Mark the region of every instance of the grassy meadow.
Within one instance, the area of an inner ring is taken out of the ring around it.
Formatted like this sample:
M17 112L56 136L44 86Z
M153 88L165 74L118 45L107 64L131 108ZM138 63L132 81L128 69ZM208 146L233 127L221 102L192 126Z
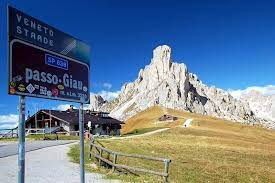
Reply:
M169 109L163 109L159 107L153 107L129 119L124 126L122 130L126 134L137 129L143 130L156 128L169 127L170 129L166 131L148 136L126 139L104 139L97 141L110 149L126 153L141 154L157 157L168 158L172 160L169 170L169 181L177 183L188 182L243 182L252 183L250 182L268 183L275 182L275 132L273 131L254 126L249 126L231 122L215 118ZM93 171L104 173L110 178L122 179L125 182L161 182L161 177L138 173L138 175L131 174L117 173L112 174L110 169L100 167L92 170ZM160 163L135 159L118 157L118 163L128 165L155 170L162 170L164 166ZM165 113L179 117L178 120L172 123L156 123L158 118ZM75 162L78 162L78 146L74 146L71 150L69 154ZM194 118L191 128L183 128L182 125L187 118ZM91 170L91 161L86 157L86 162L87 168ZM88 153L88 148L85 152Z

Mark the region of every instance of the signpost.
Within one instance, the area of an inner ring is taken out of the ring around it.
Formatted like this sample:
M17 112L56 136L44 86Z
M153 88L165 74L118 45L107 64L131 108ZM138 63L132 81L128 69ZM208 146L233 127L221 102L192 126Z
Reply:
M80 145L80 183L85 183L84 162L84 142L83 103L89 103L89 68L90 70L89 59L90 49L88 45L81 41L55 28L12 7L8 6L8 21L9 59L8 93L12 95L20 95L19 106L19 129L18 164L19 168L18 173L18 183L25 183L25 96L76 102L80 103L79 113Z

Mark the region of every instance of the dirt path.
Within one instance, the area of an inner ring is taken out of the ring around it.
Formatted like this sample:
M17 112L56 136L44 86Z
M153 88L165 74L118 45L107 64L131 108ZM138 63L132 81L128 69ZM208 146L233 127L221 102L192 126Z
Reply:
M188 128L191 124L193 120L194 119L190 118L188 119L184 122L183 127Z
M158 133L165 131L171 128L163 128L161 129L160 129L153 131L142 134L137 135L133 135L124 137L113 137L108 139L108 140L111 139L109 140L120 139L128 139L141 137L148 136Z
M80 183L79 165L71 162L70 161L67 155L71 145L66 145L62 145L51 147L49 147L29 152L26 153L26 173L25 175L26 179L25 183L47 183L51 182L58 183ZM17 165L17 161L18 155L6 157L4 158L0 158L0 183L17 182L17 172L18 168ZM103 175L92 173L86 173L85 177L87 182L92 183L116 183L121 181L110 180L106 180Z

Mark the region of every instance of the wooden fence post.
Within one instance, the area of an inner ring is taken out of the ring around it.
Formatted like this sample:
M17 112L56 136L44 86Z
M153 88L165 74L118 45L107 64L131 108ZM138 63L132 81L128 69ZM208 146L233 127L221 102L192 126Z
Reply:
M92 160L92 146L93 146L91 142L90 146L89 157L90 160Z
M117 154L114 153L113 156L113 163L112 172L114 172L116 167L117 158Z
M102 157L103 150L101 148L100 151L100 157ZM101 166L101 159L99 159L99 166Z
M166 159L164 162L165 165L164 170L164 174L165 174L164 178L164 182L167 183L168 181L168 177L169 163L170 163L169 160Z

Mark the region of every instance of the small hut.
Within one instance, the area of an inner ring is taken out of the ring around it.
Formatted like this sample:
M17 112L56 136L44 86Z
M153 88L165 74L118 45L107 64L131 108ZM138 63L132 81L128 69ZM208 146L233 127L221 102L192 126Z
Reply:
M165 114L159 118L159 121L163 122L168 121L170 122L173 121L177 120L178 118L174 116Z

